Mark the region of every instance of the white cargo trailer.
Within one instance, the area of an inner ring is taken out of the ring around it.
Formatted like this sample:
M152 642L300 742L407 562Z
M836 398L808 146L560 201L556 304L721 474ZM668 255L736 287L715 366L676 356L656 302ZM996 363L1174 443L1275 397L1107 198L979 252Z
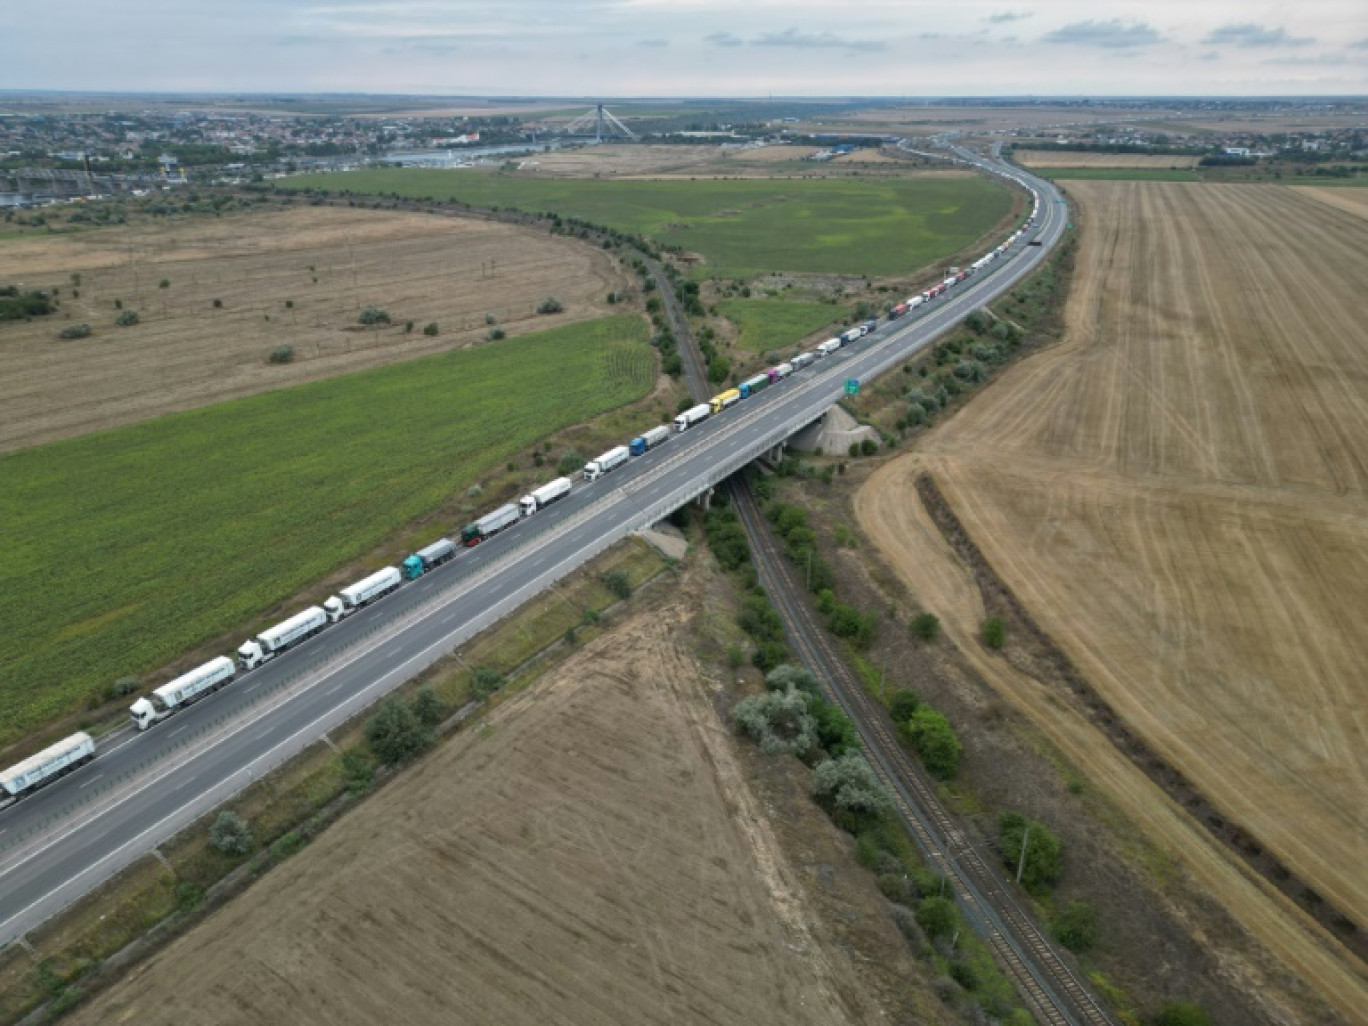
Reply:
M648 430L631 441L629 449L633 456L640 456L667 440L670 434L669 429L661 424Z
M627 462L631 453L627 446L616 446L585 465L583 474L586 481L593 481Z
M130 708L131 721L138 730L144 730L187 705L231 682L236 672L236 667L231 658L220 656L154 690L149 696L138 699Z
M373 601L395 589L402 583L403 577L399 569L394 567L387 567L341 590L338 594L325 601L324 608L330 621L335 623Z
M674 422L676 432L682 432L708 418L712 412L709 404L705 403L692 407L675 417Z
M795 371L799 370L813 363L815 359L814 353L807 352L796 355L791 362L792 366Z
M500 507L463 528L461 535L462 543L469 548L474 546L518 522L521 518L520 508L515 504L509 503Z
M250 670L321 631L329 623L327 615L321 607L313 606L266 630L238 648L240 666L245 670Z
M538 488L520 499L519 505L521 514L525 517L530 516L542 508L570 493L573 485L569 478L560 477Z
M782 380L793 373L795 369L794 363L790 362L781 362L774 369L778 379Z
M829 356L840 348L842 344L840 338L833 338L820 343L813 355L819 358Z
M0 773L0 787L10 799L18 799L56 778L66 774L94 757L95 750L92 738L84 732L78 732L56 743Z

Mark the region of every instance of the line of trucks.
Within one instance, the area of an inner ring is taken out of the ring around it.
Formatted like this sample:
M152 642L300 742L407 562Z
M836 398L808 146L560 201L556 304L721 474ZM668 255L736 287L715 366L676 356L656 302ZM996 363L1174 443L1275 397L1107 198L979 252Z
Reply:
M404 582L415 580L455 557L459 543L444 537L408 556L399 567L385 567L341 590L318 606L312 606L263 631L237 648L237 659L219 656L140 697L129 707L131 722L140 732L232 682L239 670L252 670L401 587ZM750 378L673 418L674 431L679 434L870 334L879 322L872 319L850 328L813 348ZM96 752L91 737L78 732L0 773L0 808L91 760ZM460 531L459 545L470 548L531 516L572 492L573 482L563 475L475 520ZM1006 253L1035 223L1040 210L1038 196L1029 218L1000 245L963 270L890 309L888 319L893 321L928 303ZM659 425L587 462L581 476L590 483L670 439L670 429Z

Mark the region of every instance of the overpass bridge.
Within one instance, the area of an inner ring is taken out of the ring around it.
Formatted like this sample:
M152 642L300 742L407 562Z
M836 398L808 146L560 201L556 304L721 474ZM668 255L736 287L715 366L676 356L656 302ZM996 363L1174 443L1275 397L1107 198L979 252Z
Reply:
M868 380L900 364L1035 269L1058 240L1066 223L1063 201L1049 183L967 154L975 165L1035 191L1041 198L1037 248L1021 244L941 298L691 429L598 481L578 484L571 495L278 658L238 678L232 685L140 735L125 729L103 740L95 761L0 814L0 946L10 943L260 777L607 548L697 497L818 418L840 398L846 378Z

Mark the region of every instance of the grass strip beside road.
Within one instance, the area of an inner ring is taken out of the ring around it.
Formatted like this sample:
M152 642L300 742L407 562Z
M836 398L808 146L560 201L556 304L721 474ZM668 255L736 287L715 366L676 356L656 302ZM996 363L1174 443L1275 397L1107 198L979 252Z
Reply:
M655 385L655 358L638 317L621 315L229 402L0 457L0 521L7 541L0 554L0 746L99 697L117 677L143 675L230 631L271 622L292 611L276 605L375 548L404 524L432 511L541 438L641 398Z
M960 251L991 230L1011 211L1012 194L999 184L978 176L957 178L678 180L609 181L523 178L474 170L369 169L359 171L299 176L274 183L276 187L459 202L482 208L512 208L532 213L551 212L642 235L703 256L708 274L739 279L774 271L833 274L900 275Z
M735 345L749 352L760 354L792 345L818 329L838 321L847 313L846 308L824 303L792 302L773 299L726 299L716 303L717 311L739 330Z

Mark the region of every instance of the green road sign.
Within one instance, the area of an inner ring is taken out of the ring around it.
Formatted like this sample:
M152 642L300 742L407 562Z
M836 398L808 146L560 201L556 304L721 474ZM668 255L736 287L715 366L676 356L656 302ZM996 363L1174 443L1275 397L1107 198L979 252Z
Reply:
M858 379L851 378L845 380L845 394L854 396L859 394L860 384Z

